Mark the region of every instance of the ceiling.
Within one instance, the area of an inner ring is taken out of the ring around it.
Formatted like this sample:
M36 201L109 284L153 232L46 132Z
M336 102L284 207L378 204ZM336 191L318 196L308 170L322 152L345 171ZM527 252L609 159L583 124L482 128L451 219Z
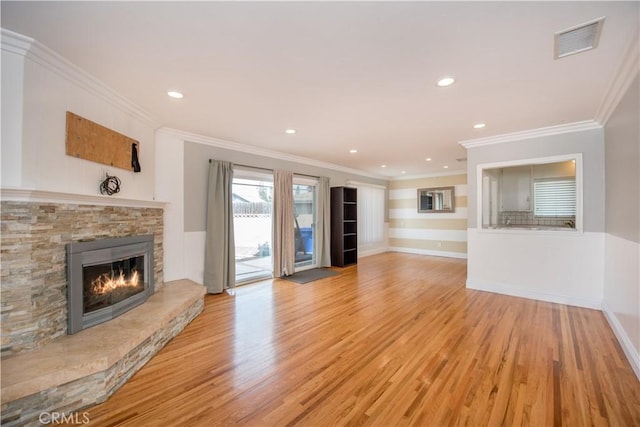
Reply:
M331 163L386 178L432 174L466 169L466 163L455 160L467 156L459 141L593 119L638 24L640 2L184 2L1 2L2 27L36 39L100 80L158 118L163 126ZM599 46L593 50L553 60L553 33L606 15ZM441 89L435 82L443 76L455 76L456 84ZM168 89L185 93L181 101L167 97ZM474 123L487 123L484 129L473 129ZM298 131L293 135L284 134L290 128Z

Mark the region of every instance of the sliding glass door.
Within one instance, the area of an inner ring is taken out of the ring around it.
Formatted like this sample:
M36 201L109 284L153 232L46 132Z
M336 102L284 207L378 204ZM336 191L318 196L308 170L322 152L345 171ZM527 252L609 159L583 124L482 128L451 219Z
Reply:
M293 190L294 206L294 220L295 252L295 270L298 271L317 267L316 252L316 208L317 180L294 176Z
M250 171L236 170L233 182L233 199L236 264L236 283L241 284L272 277L272 227L273 175ZM294 212L295 270L299 271L317 267L316 216L317 180L294 176L293 185Z
M273 180L271 174L265 174L241 171L235 171L232 190L233 194L234 227L236 262L236 284L242 284L261 279L272 277L272 260L271 255L272 241L272 218Z

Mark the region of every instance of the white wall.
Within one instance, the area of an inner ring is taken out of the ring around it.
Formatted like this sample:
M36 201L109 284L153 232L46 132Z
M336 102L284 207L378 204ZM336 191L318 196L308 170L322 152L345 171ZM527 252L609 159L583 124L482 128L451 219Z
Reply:
M1 178L0 182L1 186L21 187L22 171L22 133L23 91L24 59L22 55L9 52L3 48L1 58L2 69L1 74L1 149Z
M636 64L633 80L605 126L606 186L606 224L604 270L604 287L603 310L636 374L640 380L640 106L640 83Z
M554 231L504 230L485 230L473 228L468 230L468 243L469 249L467 288L482 290L527 298L597 309L601 307L604 271L602 259L604 244L604 233L585 233Z
M592 308L601 308L603 292L604 268L602 260L604 253L604 205L602 196L604 192L604 139L601 127L587 130L554 134L512 141L506 136L496 143L468 147L468 200L469 210L467 287L517 296ZM477 227L477 203L478 189L482 184L477 182L477 166L481 164L565 155L581 153L583 161L584 215L584 233L577 231L487 230ZM542 133L534 130L531 135Z
M155 171L156 197L160 200L168 202L164 211L164 275L165 281L177 280L190 277L185 268L185 257L189 255L184 252L190 246L185 246L184 225L184 205L183 201L184 179L184 141L159 129L156 133L156 158ZM202 280L196 282L203 283Z
M624 351L636 375L640 381L640 244L611 234L605 234L605 251L604 266L605 282L602 308Z
M141 200L154 200L155 145L154 141L155 125L153 121L124 98L47 48L28 38L2 30L2 147L3 157L2 186L58 192L75 193L86 195L98 195L100 183L107 173L118 176L122 181L120 193L113 197ZM66 111L72 112L139 141L140 145L139 155L142 171L138 173L68 156L65 152Z

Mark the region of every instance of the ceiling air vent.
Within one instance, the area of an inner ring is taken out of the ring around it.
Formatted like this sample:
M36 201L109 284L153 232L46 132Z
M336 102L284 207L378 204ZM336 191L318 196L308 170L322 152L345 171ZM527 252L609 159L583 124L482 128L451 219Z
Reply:
M595 20L555 33L554 38L554 59L558 59L566 56L597 48L603 24L605 17L602 17Z

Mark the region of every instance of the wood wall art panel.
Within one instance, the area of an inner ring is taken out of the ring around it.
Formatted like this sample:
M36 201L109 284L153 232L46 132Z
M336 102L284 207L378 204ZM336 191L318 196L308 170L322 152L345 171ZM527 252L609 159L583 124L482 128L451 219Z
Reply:
M132 145L135 145L137 155L139 156L140 145L138 141L121 134L73 113L66 111L66 154L72 156L127 170L134 170L132 163Z

